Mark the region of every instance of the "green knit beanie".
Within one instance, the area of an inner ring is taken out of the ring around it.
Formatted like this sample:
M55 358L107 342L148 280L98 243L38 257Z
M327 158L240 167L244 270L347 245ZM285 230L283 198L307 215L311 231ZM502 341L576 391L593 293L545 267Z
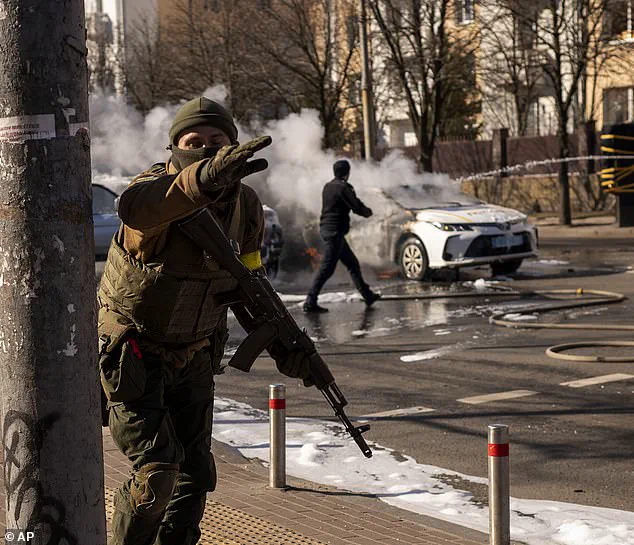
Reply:
M208 125L222 130L230 139L232 143L237 143L238 130L233 121L231 114L220 104L202 96L191 100L184 104L177 112L173 120L169 133L170 142L172 146L176 147L179 135L185 130L200 125Z

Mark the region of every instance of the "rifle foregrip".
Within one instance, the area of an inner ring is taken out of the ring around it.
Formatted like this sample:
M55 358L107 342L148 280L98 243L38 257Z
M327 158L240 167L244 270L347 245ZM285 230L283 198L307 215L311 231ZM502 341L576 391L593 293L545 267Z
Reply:
M309 357L310 365L311 378L317 388L321 390L334 384L335 380L330 370L325 362L317 352L315 352Z
M264 275L253 273L238 259L229 240L211 212L206 207L178 223L180 228L201 248L212 257L238 281L238 293L243 296L227 300L227 304L235 303L238 319L249 334L247 345L238 350L240 363L236 361L235 366L243 370L248 370L258 354L276 338L280 338L280 328L284 333L285 347L290 350L296 347L308 354L311 379L327 400L346 429L366 457L372 457L372 452L361 434L369 429L369 425L354 427L342 409L347 403L326 363L316 351L314 344L305 331L301 331L281 300ZM243 300L241 304L237 304L239 299Z

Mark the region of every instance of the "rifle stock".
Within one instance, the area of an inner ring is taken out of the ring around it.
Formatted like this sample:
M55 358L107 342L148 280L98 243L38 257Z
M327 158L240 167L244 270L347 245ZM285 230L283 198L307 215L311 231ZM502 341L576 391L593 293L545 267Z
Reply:
M244 371L249 371L258 355L274 341L280 342L287 351L300 350L308 357L310 364L311 379L324 396L338 418L366 457L372 457L372 452L361 434L371 429L369 425L354 427L344 411L347 401L339 389L331 372L326 363L318 353L313 342L304 330L300 328L262 271L250 271L238 258L231 243L208 208L203 208L179 223L179 228L238 281L238 287L235 294L231 294L225 300L234 302L231 307L239 322L248 334L228 364Z

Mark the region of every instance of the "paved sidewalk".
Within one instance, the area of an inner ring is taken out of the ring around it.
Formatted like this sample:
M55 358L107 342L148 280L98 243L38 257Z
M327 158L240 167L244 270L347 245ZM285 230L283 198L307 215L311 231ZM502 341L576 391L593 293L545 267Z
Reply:
M244 458L235 449L214 441L213 447L219 477L216 491L209 495L202 525L201 545L487 545L489 536L479 532L389 506L372 495L353 493L294 478L287 478L288 490L277 490L268 488L268 470L261 463ZM103 435L106 496L106 512L109 523L112 514L114 492L128 476L130 465L114 444L106 428ZM6 495L0 479L0 532L4 535ZM106 545L97 543L83 543L79 545Z
M225 444L214 442L213 448L219 477L217 490L209 496L202 526L203 535L200 545L321 545L484 545L488 543L488 535L441 521L392 507L372 496L344 491L293 478L287 478L289 488L285 490L268 489L268 469L256 461L250 461ZM110 517L114 491L127 476L129 468L127 461L120 453L105 429L104 440L107 510Z
M558 218L554 217L531 218L531 220L539 229L540 238L544 239L549 238L587 238L620 239L634 239L634 227L619 227L615 216L607 214L605 215L593 215L588 217L574 218L571 226L563 226L559 224Z

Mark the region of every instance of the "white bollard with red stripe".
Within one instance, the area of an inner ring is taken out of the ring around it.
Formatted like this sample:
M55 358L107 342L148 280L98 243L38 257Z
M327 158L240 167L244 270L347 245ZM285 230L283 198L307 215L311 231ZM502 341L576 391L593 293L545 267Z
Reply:
M488 459L489 481L489 517L490 545L510 545L510 490L509 467L509 439L508 426L499 424L488 425Z
M269 407L270 429L270 459L269 486L272 488L286 488L286 473L285 469L286 459L285 452L286 444L285 421L286 400L285 399L285 384L274 384L269 386Z

